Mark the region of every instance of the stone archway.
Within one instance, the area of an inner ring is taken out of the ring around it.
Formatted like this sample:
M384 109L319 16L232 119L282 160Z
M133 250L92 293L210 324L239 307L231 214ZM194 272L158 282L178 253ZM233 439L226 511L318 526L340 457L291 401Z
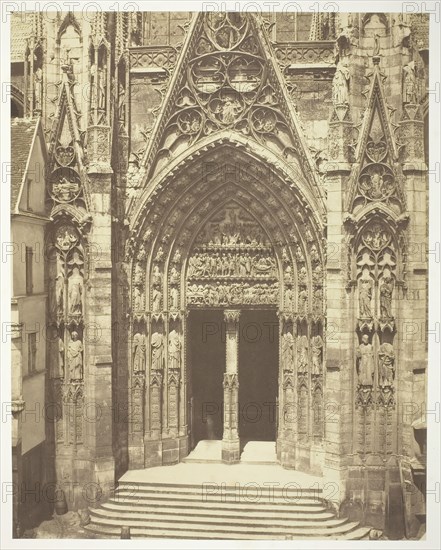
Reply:
M166 187L152 192L144 212L144 221L138 224L138 237L132 241L130 350L131 354L131 431L129 445L131 468L177 462L188 454L188 388L187 325L189 310L209 307L223 309L226 326L226 371L224 375L224 414L223 459L228 462L238 461L237 404L238 387L237 366L238 347L237 324L242 308L273 308L279 316L279 409L277 447L279 460L286 466L294 466L297 444L310 448L311 441L323 442L323 419L315 420L308 410L322 410L323 382L323 259L320 232L314 220L307 218L308 207L296 186L288 184L263 167L258 178L250 166L250 159L240 158L238 151L223 145L222 163L217 156L214 170L203 171L209 162L213 168L213 158L205 155L198 178L188 179L184 173L175 175Z

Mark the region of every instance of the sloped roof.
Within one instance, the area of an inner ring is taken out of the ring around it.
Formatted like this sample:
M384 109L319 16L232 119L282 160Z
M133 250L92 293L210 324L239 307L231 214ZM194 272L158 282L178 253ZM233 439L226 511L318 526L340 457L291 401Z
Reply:
M11 62L23 62L24 60L26 48L26 41L32 33L33 27L33 15L28 12L18 12L12 14L11 21Z
M17 118L12 120L11 125L11 212L15 210L20 192L21 187L35 133L38 119L19 119Z

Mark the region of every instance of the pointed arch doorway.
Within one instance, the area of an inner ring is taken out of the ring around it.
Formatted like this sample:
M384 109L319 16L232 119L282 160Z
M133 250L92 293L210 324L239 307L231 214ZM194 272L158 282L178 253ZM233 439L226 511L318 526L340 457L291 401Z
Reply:
M309 411L313 399L322 399L320 391L312 392L314 383L321 381L321 361L314 380L307 368L297 369L300 357L309 356L308 345L310 338L323 333L321 241L313 218L305 215L306 207L298 189L271 175L256 177L256 170L249 172L251 161L241 150L222 144L219 149L212 149L203 157L204 165L195 164L176 175L153 193L143 209L139 225L133 226L140 237L134 242L131 281L132 341L142 342L146 351L145 371L131 373L131 408L134 419L130 441L131 467L142 467L177 462L185 458L198 439L207 436L208 425L195 427L195 405L199 410L199 423L202 416L202 405L207 393L210 402L222 401L222 422L215 418L211 437L219 438L222 431L222 458L226 463L239 461L241 446L240 438L276 440L279 461L294 468L298 430L306 442L310 431ZM223 341L217 344L216 357L208 358L196 351L193 331L201 332L203 323L222 325ZM241 323L262 325L269 314L278 334L269 344L241 341ZM252 415L252 402L262 401L258 428L240 418L240 398L244 403L246 414ZM291 414L286 414L286 405L293 408L301 406L306 415L302 424ZM259 396L255 375L268 393ZM203 380L203 372L213 381L213 389ZM263 349L270 350L270 356L263 358ZM227 158L236 158L236 164L228 164ZM256 365L253 356L267 366ZM213 362L217 369L209 374ZM138 348L132 347L132 357Z

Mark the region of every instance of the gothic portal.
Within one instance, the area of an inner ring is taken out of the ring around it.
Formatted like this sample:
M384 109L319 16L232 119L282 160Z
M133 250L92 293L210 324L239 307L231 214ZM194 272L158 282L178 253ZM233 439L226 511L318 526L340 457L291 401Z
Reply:
M338 487L337 508L380 527L404 474L415 484L425 476L425 425L418 410L404 411L405 403L426 402L426 336L407 338L406 319L424 328L427 315L427 142L428 22L426 16L376 13L302 14L202 13L96 13L91 21L71 11L46 22L40 14L16 24L13 113L40 118L48 148L45 185L47 324L49 328L45 396L59 411L47 421L45 444L52 459L50 476L59 484L72 484L75 508L85 503L76 483L90 481L105 495L126 470L179 463L201 439L221 440L223 462L237 463L245 439L275 441L280 467L317 474ZM261 406L261 419L252 426L243 417L243 406L256 400ZM246 327L262 331L252 346ZM17 38L27 36L21 52Z

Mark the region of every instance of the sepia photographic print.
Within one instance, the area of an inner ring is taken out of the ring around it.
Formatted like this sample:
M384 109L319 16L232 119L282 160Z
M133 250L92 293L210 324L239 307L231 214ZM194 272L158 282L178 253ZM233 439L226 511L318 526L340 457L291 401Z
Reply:
M411 543L408 548L438 548L440 543L439 410L440 319L439 260L440 3L392 2L371 3L303 2L100 2L6 2L2 4L2 442L2 548L154 548L156 543L176 547L254 548L264 543L287 548L366 547Z

